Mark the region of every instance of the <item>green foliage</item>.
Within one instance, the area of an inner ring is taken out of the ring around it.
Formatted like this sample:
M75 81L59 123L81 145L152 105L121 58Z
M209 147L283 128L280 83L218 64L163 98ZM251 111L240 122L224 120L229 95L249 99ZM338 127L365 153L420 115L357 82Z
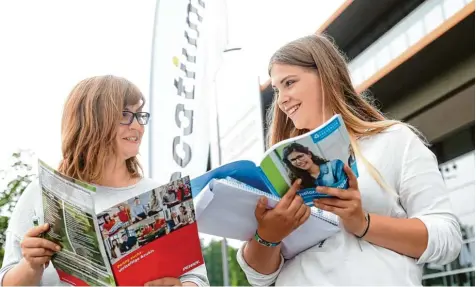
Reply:
M206 265L208 274L208 278L211 286L223 286L223 270L222 266L221 241L211 241L209 245L203 248L203 252L204 258ZM231 286L250 286L243 271L241 269L237 262L236 257L237 249L228 246L228 261L229 277L229 282Z
M28 151L20 151L12 154L10 161L6 169L0 169L0 183L5 182L6 180L6 185L1 187L0 198L0 209L2 213L0 217L0 241L1 245L0 254L0 265L3 261L4 251L3 247L5 240L5 232L8 226L9 218L10 215L13 211L21 195L27 187L36 176L36 173L33 172L31 163L32 159L32 153Z

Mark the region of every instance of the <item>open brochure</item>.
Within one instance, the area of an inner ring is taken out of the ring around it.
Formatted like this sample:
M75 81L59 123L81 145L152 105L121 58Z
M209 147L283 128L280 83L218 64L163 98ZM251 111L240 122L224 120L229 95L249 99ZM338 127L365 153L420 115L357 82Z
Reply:
M75 286L134 286L143 285L147 282L164 277L178 277L190 270L204 263L198 233L189 179L186 177L144 192L138 195L98 213L94 207L94 199L95 187L60 174L39 160L39 176L42 193L44 216L44 222L50 224L50 230L42 236L62 246L62 250L52 257L52 262L61 280Z
M344 169L345 163L351 167L356 176L358 176L357 163L350 142L350 137L341 116L337 114L319 127L302 135L279 142L267 150L258 166L252 161L241 160L229 163L212 170L192 180L192 190L198 194L213 179L230 177L262 191L272 194L280 198L285 194L295 180L299 178L302 180L301 188L297 193L303 197L305 204L313 205L313 199L327 196L316 191L316 186L326 186L344 189L348 188L348 179Z

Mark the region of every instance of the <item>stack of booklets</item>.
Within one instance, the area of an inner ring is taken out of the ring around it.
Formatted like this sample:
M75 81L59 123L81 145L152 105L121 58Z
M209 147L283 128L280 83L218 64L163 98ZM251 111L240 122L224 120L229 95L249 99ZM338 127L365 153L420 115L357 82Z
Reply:
M287 191L295 180L299 178L302 180L301 187L297 194L301 196L306 204L311 206L311 215L307 221L283 240L282 251L283 256L288 259L322 241L340 231L339 218L334 214L312 207L314 199L329 196L316 191L316 186L325 186L343 189L348 189L348 179L344 169L345 164L349 165L357 177L358 175L357 164L346 128L340 115L336 115L323 125L303 135L280 142L267 150L258 167L254 162L244 160L229 163L212 170L192 180L191 184L194 195L194 203L196 210L199 232L217 236L246 241L252 238L257 228L257 222L255 216L255 209L260 196L267 196L269 208L273 208Z

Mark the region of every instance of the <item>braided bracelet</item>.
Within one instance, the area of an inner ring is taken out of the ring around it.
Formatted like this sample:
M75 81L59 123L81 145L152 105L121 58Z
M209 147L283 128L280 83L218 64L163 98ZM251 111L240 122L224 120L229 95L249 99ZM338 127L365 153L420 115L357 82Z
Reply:
M269 247L273 247L277 246L282 242L271 242L267 241L260 237L257 231L256 230L254 237L255 240L262 245Z

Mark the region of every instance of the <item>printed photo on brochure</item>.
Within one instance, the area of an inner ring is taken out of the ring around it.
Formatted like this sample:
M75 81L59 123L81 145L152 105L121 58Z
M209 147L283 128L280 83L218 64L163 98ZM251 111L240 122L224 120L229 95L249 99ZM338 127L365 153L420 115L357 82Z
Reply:
M347 175L344 169L345 164L349 165L356 174L357 170L355 156L350 141L349 136L340 119L337 117L330 122L324 128L289 141L280 143L273 148L271 150L262 161L260 166L268 179L282 197L296 179L301 179L301 188L298 193L303 197L314 196L317 192L315 187L322 186L344 189L348 188L348 180Z
M98 215L98 221L110 261L114 264L141 247L145 246L151 242L166 235L176 231L185 226L195 222L195 214L188 179L182 179L173 183L157 188L121 203L99 214Z

